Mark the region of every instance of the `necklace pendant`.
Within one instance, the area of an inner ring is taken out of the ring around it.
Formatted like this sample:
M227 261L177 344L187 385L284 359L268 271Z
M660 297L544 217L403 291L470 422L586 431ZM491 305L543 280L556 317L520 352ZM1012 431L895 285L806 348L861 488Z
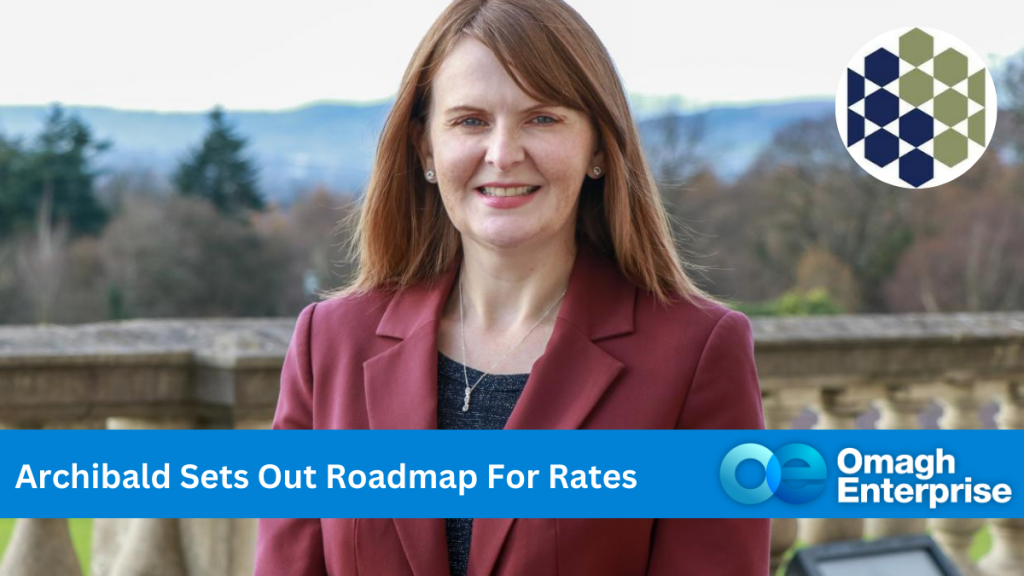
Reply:
M468 412L470 405L470 399L472 391L471 387L466 387L465 390L464 404L462 408L462 412Z

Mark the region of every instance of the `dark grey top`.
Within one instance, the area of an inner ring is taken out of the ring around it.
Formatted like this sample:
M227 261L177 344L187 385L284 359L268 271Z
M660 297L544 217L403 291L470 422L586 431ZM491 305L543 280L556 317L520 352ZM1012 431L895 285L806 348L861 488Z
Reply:
M470 411L462 412L466 385L462 364L440 353L438 357L438 429L482 429L499 430L504 428L528 379L529 374L489 375L474 388L471 397ZM468 564L472 529L472 519L446 519L446 531L449 563L452 576L465 576ZM466 367L470 384L475 383L482 373L472 368Z

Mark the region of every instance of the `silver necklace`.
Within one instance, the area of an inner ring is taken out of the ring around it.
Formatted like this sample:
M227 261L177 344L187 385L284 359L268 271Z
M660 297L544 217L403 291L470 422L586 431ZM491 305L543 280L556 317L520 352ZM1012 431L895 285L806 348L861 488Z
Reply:
M551 306L524 335L521 339L501 357L488 368L487 372L482 373L473 385L469 384L467 365L467 360L465 331L464 308L462 274L460 272L459 283L459 295L463 367L465 383L465 390L464 403L462 409L463 412L468 412L470 407L471 394L484 378L493 370L533 332L558 304L564 297L567 291L563 291L557 300Z

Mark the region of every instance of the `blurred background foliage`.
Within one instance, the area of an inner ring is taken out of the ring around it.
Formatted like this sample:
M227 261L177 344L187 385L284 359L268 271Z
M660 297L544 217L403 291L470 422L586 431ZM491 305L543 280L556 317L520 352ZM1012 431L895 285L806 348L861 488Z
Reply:
M1024 141L1024 55L1007 60L999 77L1001 107L996 133L986 153L964 176L947 185L921 190L894 188L874 179L858 167L843 147L831 114L800 119L775 134L740 175L720 179L702 115L667 112L645 125L645 145L685 256L702 287L750 315L785 315L1024 310ZM37 135L25 139L0 135L0 323L75 323L145 317L293 316L319 292L343 284L353 270L346 258L353 214L358 210L359 191L310 187L285 203L260 188L260 168L249 153L250 144L219 108L208 113L206 136L182 153L174 171L166 176L145 168L100 170L97 161L117 143L98 139L86 122L54 105Z

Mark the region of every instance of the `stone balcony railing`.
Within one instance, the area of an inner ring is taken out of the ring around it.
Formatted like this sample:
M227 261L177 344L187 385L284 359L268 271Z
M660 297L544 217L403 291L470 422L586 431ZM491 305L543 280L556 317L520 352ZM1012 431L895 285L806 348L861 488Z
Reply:
M293 320L145 320L76 326L0 327L0 428L107 428L111 429L268 428L271 422L278 392L280 370L293 326ZM949 429L971 429L986 425L1009 429L1024 428L1024 313L995 314L859 316L753 320L767 427L808 427L840 429L874 425L879 428L902 429L931 425ZM255 521L242 519L96 519L93 526L91 573L95 576L157 575L161 576L250 575L254 551ZM966 575L1000 576L1024 574L1024 519L780 519L773 521L772 555L776 567L798 538L808 544L930 531ZM20 519L0 565L0 576L80 574L65 520ZM991 549L976 566L967 556L974 535L987 523L992 542Z

